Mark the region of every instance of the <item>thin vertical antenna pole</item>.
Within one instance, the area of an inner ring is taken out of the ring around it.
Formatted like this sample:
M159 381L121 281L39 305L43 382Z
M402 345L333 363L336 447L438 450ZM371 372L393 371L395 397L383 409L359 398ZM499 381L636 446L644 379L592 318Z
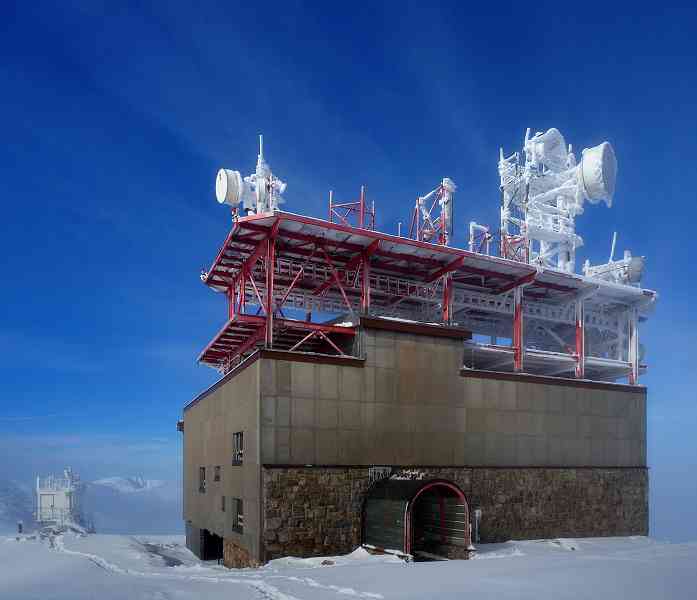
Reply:
M329 190L329 221L333 223L333 218L332 214L333 210L333 190Z
M359 206L359 227L364 228L365 201L365 187L364 184L361 188Z
M263 136L261 133L259 136L259 158L262 159L263 159Z
M613 236L612 240L611 249L609 260L610 263L614 260L615 248L616 248L617 232L615 232L617 231L613 232Z

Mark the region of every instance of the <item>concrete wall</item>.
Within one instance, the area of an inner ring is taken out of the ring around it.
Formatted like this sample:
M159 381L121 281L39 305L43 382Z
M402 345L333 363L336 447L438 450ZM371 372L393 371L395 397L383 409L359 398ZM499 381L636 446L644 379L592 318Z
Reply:
M255 558L259 552L259 513L260 481L258 439L259 397L259 363L255 362L232 377L185 411L184 418L184 518L187 523L187 538L195 539L199 533L193 529L206 529L244 548ZM242 498L244 509L244 528L242 534L232 531L232 497ZM244 459L242 465L232 465L233 433L238 431L244 431ZM199 493L199 469L203 465L207 471L206 493ZM221 482L214 482L214 468L218 464L221 468ZM221 495L226 495L226 512L221 511Z
M464 377L460 375L463 352L461 340L438 338L390 331L364 330L362 342L366 355L365 367L261 359L261 460L262 464L369 465L568 466L646 466L646 393L597 389L529 382Z

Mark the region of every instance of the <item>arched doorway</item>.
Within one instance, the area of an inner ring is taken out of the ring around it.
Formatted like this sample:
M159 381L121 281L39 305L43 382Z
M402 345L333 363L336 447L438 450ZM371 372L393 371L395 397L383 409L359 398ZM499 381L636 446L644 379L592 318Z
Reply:
M456 484L445 480L406 480L389 478L378 482L369 489L364 503L363 526L363 543L387 550L396 550L412 556L417 560L433 560L439 558L467 558L471 547L471 541L468 506L463 492Z
M466 500L462 491L454 484L444 481L434 481L426 484L418 491L409 504L407 515L407 553L423 559L446 558L465 558L470 544L469 518Z

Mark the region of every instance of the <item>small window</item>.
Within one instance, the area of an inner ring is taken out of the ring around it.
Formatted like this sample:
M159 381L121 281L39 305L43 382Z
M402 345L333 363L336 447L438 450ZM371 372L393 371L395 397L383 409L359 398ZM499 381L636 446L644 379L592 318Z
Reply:
M221 467L219 466L215 466L214 469L214 480L215 482L219 482L221 479Z
M200 467L199 470L199 492L201 493L205 493L206 489L206 468L204 467Z
M243 511L243 503L242 499L237 498L233 498L232 501L233 514L232 517L232 530L238 533L243 533L244 518Z
M242 464L243 460L244 445L243 432L237 432L233 434L233 448L232 465L238 465Z
M225 495L221 496L221 511L224 512L226 511Z

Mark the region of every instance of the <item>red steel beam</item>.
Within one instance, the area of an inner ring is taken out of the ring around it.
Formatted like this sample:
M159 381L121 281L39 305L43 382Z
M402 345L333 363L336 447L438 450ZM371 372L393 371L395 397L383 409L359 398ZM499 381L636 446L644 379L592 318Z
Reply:
M442 267L428 276L425 283L430 283L434 281L442 276L451 272L459 269L463 265L465 257L462 256L455 259L446 265Z
M505 293L522 285L528 284L534 281L537 274L537 272L535 271L508 284L494 291L493 293L499 295Z

